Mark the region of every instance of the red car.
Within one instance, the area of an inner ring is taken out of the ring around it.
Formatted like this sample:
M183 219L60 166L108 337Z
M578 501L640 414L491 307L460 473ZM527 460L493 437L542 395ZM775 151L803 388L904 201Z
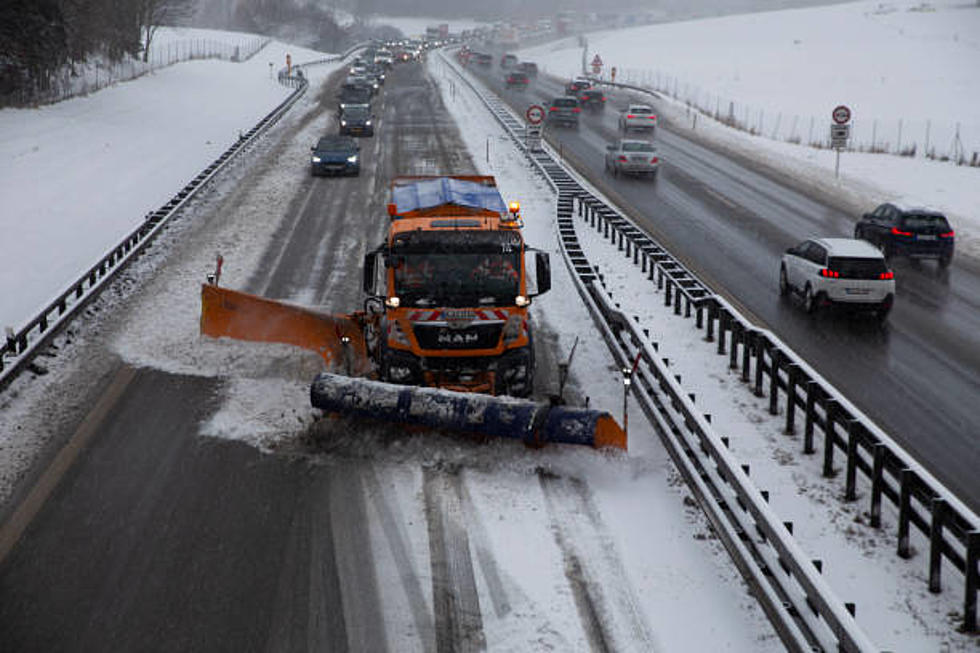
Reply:
M526 73L515 71L508 74L505 80L506 87L509 89L515 89L522 90L528 88L529 79Z

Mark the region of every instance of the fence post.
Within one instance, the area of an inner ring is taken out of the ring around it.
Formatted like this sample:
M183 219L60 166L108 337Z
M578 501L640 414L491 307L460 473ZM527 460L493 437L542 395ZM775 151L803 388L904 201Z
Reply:
M754 340L754 332L740 326L742 349L742 365L741 378L743 382L747 383L750 381L751 359L751 346Z

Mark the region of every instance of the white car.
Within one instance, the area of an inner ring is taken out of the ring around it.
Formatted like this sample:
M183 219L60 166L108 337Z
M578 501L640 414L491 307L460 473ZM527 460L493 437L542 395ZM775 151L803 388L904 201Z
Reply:
M655 179L661 162L656 149L652 142L641 140L621 139L607 146L607 151L605 157L605 169L617 177L620 173L627 174L645 175Z
M811 314L822 306L835 305L875 313L879 320L884 320L892 307L895 293L894 273L887 267L883 254L868 242L849 238L819 238L805 241L787 250L782 258L779 276L780 295L787 296L794 293L802 296L804 309Z
M630 105L621 114L619 118L619 128L624 134L632 130L636 130L653 132L656 128L658 123L658 119L655 111L650 105Z

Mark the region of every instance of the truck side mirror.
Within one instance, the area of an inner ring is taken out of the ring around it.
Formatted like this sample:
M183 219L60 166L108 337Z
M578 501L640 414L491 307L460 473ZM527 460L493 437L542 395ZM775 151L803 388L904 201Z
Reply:
M536 257L536 286L537 286L535 295L542 295L549 291L551 287L550 260L547 252L539 251L535 253Z
M377 259L379 252L376 250L367 253L364 258L363 277L363 289L365 293L372 296L376 296L377 263Z

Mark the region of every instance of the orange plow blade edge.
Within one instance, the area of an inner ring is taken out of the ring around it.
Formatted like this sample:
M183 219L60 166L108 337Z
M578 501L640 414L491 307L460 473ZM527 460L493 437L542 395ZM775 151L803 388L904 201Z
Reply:
M200 333L213 337L226 337L247 341L284 343L312 350L319 354L327 364L345 367L350 375L365 375L373 369L367 354L362 321L351 315L331 315L292 304L277 301L209 284L202 284L202 305Z

